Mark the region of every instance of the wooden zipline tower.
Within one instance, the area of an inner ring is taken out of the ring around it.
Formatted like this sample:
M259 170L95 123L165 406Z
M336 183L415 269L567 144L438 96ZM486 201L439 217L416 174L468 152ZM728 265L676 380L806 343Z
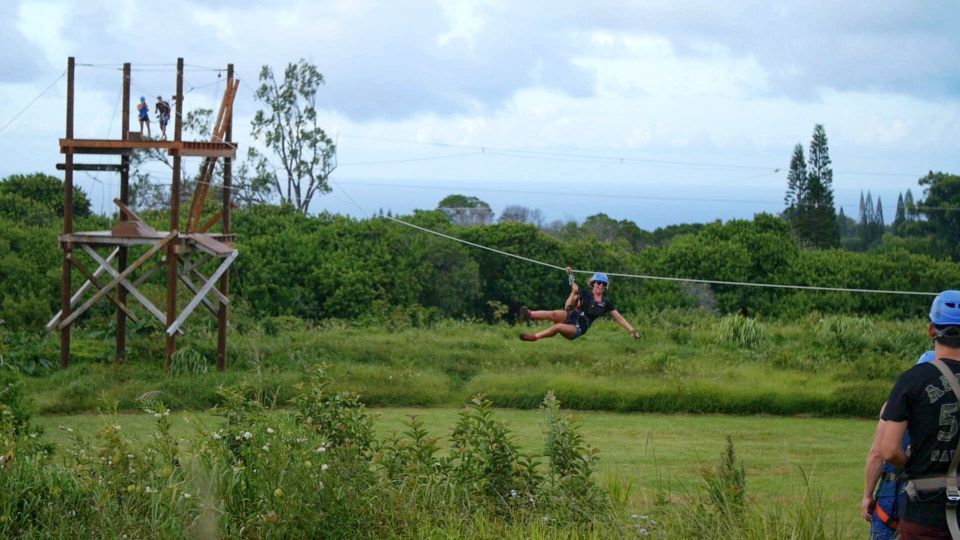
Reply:
M230 228L232 161L236 156L236 146L232 142L232 107L239 81L234 79L232 63L227 68L227 85L210 142L182 142L183 84L183 58L177 60L177 70L173 140L142 140L138 132L129 132L130 108L131 64L123 64L122 132L120 139L74 139L74 57L69 57L67 72L66 136L59 143L65 162L57 166L64 171L64 229L58 240L63 252L63 271L61 309L46 326L61 333L61 369L69 366L71 327L73 322L99 300L107 297L117 308L116 358L120 363L126 358L126 320L139 321L127 304L128 295L132 296L152 315L163 323L165 330L165 371L169 372L172 356L176 349L176 338L184 321L201 303L218 318L217 370L225 370L229 279L228 268L238 255ZM132 153L143 149L165 149L173 159L170 205L170 231L159 232L147 225L129 209L129 167ZM114 201L119 208L119 223L109 231L77 232L73 230L73 172L90 170L119 172L120 176L120 195ZM180 227L181 170L182 157L204 157L185 230ZM219 212L200 225L205 200L218 158L223 158L223 204ZM165 265L167 270L166 311L160 310L137 288ZM79 164L74 162L74 155L120 155L120 164ZM178 280L182 282L193 296L178 315L177 310ZM133 246L150 246L137 260L128 265L128 249ZM76 292L72 291L72 271L75 267L87 280ZM98 267L92 272L76 256L84 252ZM197 269L211 260L217 268L207 277ZM206 233L217 221L222 221L222 233ZM92 287L97 291L74 310L75 306ZM112 250L105 258L98 250Z

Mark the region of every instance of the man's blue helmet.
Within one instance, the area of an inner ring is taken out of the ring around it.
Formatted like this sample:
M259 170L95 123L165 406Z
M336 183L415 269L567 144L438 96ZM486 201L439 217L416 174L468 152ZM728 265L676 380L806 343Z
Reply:
M592 286L594 282L600 282L609 285L609 279L607 275L603 273L595 273L588 282Z
M940 293L934 300L931 306L929 317L931 322L936 325L948 325L946 326L960 325L960 291L956 290L947 290Z
M143 96L141 96L140 99L140 101L145 101L145 97Z

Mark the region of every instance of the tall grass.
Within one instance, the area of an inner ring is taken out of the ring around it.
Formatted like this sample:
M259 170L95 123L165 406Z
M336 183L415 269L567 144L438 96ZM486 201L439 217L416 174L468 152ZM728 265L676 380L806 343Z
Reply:
M336 388L354 390L370 406L456 406L483 392L503 406L537 408L548 387L556 390L557 398L580 409L661 412L703 412L875 416L897 375L910 366L929 345L923 321L897 321L816 315L796 321L760 321L735 314L720 318L702 311L675 309L627 315L642 337L634 341L611 321L600 321L583 337L571 342L558 338L525 344L516 339L517 330L540 329L544 324L536 321L518 326L446 320L396 326L389 331L378 325L332 320L316 326L294 318L242 319L232 324L225 374L209 368L216 354L213 330L197 324L178 343L179 350L172 363L174 377L163 375L163 340L151 335L149 328L131 334L129 360L123 365L112 364L113 341L102 332L75 332L75 349L83 352L66 371L36 369L26 382L42 413L65 413L94 410L103 398L116 401L121 410L136 410L136 397L148 391L164 392L172 408L203 409L220 403L216 388L250 378L260 369L263 382L281 402L293 398L292 385L302 380L303 367L319 362L332 362ZM48 351L55 360L57 339L51 335L29 351ZM0 339L11 352L22 342L0 333Z

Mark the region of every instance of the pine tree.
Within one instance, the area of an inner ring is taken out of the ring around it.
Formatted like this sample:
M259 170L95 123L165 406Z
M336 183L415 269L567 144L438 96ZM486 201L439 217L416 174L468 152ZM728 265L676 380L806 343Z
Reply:
M782 216L790 223L794 233L799 238L805 239L809 237L810 227L808 180L804 152L802 144L798 143L795 147L790 163L787 179L788 184L785 199L786 208Z
M813 245L820 248L831 248L839 245L839 240L832 188L833 175L826 134L822 124L817 124L814 129L809 151L808 160L807 182L811 207L811 227L810 236L806 239Z
M907 222L915 222L919 220L919 210L914 202L914 198L909 188L904 195L904 203L906 214Z
M895 217L893 224L893 227L895 231L906 221L906 215L904 201L904 197L902 193L898 195L898 199L896 208Z

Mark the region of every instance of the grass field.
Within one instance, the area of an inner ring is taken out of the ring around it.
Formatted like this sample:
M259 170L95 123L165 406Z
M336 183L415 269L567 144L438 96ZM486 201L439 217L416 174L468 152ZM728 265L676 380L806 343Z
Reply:
M863 463L875 426L874 420L748 416L631 414L579 412L581 430L588 442L601 451L597 475L605 485L617 477L630 486L631 506L639 513L650 511L658 499L683 497L693 494L699 481L698 470L701 466L717 467L727 434L732 436L737 454L747 469L747 496L762 508L783 504L794 504L802 497L806 476L814 487L819 488L835 515L827 518L838 520L853 537L865 535L866 527L858 516L863 477ZM459 409L449 408L414 409L410 408L378 408L377 429L381 436L393 429L403 430L407 415L417 414L431 434L446 436L456 421ZM92 434L105 422L96 414L39 417L36 422L46 428L48 440L68 446L72 436L58 426L69 427L80 433ZM538 453L543 447L543 437L535 411L497 410L497 417L508 421L521 447ZM174 434L183 436L203 427L207 429L219 423L220 418L204 413L181 412L172 415ZM126 431L146 434L153 429L154 419L148 414L124 414L115 420Z
M90 412L102 407L123 411L110 425L122 425L125 433L149 434L155 424L151 415L135 414L138 397L150 391L174 409L173 434L187 438L222 421L206 411L221 401L217 388L245 381L257 386L266 407L286 407L297 393L294 385L305 380L305 367L329 363L330 389L358 391L364 403L379 413L375 426L381 438L391 430L403 430L407 415L418 414L430 435L439 436L444 447L461 408L473 395L483 393L498 407L497 417L508 421L520 447L538 453L545 447L536 409L547 391L553 391L564 407L581 411L580 430L587 442L600 451L596 477L606 486L628 486L628 506L637 513L682 515L682 506L702 492L701 468L719 466L728 434L746 471L746 494L752 508L769 514L803 505L810 486L820 507L799 514L811 518L825 513L831 525L827 537L863 537L867 528L859 517L864 462L880 406L897 375L912 364L929 345L922 322L817 315L798 321L758 321L691 310L628 315L642 337L637 341L607 320L573 343L559 338L533 343L519 342L516 333L543 326L441 321L428 327L330 321L318 326L288 317L233 325L225 374L214 370L213 329L195 326L179 343L170 375L163 374L163 337L146 334L130 335L128 361L120 366L111 360L112 344L102 333L76 331L70 368L25 377L26 390L39 414L36 421L46 428L46 438L68 449L72 438L60 425L79 433L94 434L105 420ZM748 537L767 537L759 524ZM54 335L45 339L47 349L57 344ZM820 537L806 531L793 538Z
M752 324L752 319L720 318L705 312L675 310L631 316L642 337L635 341L611 321L603 321L582 338L572 342L557 338L535 343L518 342L516 334L527 326L444 321L430 328L393 328L333 323L314 328L302 321L283 321L289 326L271 331L254 330L231 336L226 374L214 371L215 340L209 330L192 333L177 344L183 354L173 359L173 376L163 375L163 340L157 336L130 336L129 361L120 367L111 363L112 343L101 335L91 340L78 331L73 348L74 358L68 369L28 378L29 391L40 413L89 412L106 401L116 401L122 411L135 409L137 396L154 389L175 397L171 407L200 410L215 405L217 386L257 378L273 390L280 404L293 396L292 385L302 380L303 367L321 362L330 364L336 387L361 393L366 403L375 406L456 407L483 392L499 407L536 408L547 390L553 390L564 405L575 409L629 412L755 414L874 417L897 375L911 365L930 344L922 323L814 315L808 320ZM56 349L54 335L47 346Z

